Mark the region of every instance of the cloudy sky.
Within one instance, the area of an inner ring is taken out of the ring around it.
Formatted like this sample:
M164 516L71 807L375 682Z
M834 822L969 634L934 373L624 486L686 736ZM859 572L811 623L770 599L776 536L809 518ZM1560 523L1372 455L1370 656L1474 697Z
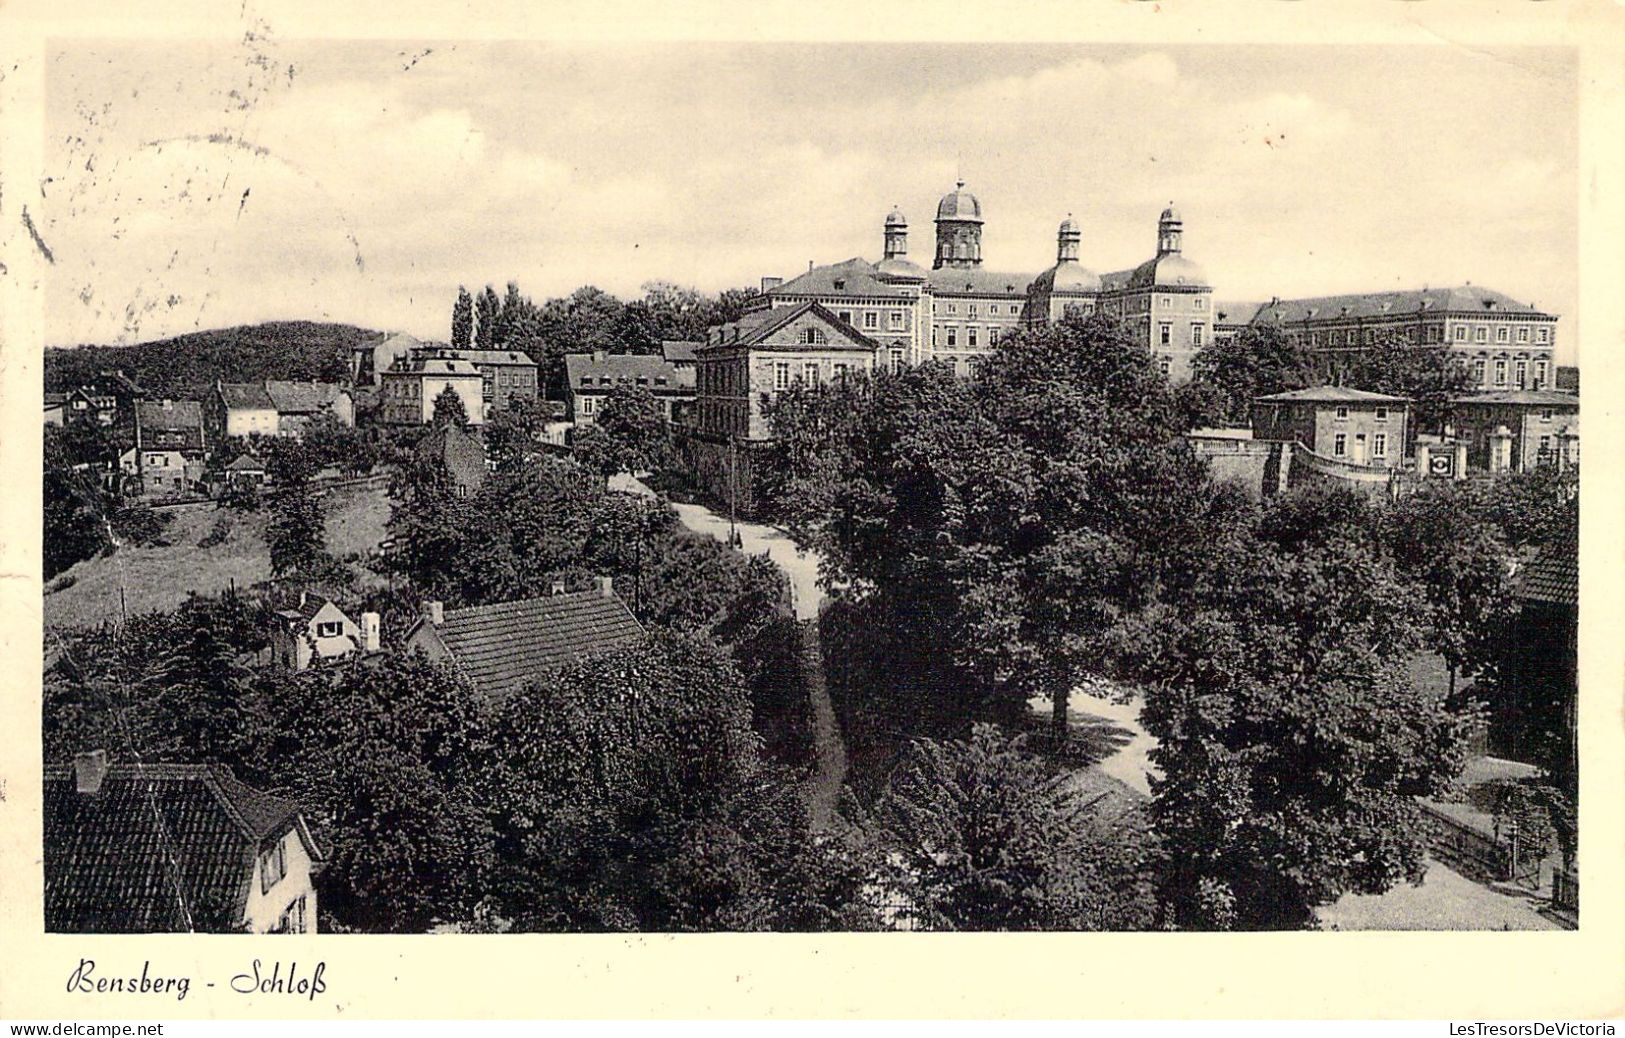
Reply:
M542 43L305 41L251 36L234 44L71 42L53 50L47 72L47 175L39 230L53 252L46 334L51 343L135 341L274 317L333 320L445 338L456 286L515 281L537 300L590 283L625 297L657 278L715 291L857 255L878 259L882 216L898 204L911 220L914 258L929 259L935 201L961 174L984 204L986 266L1032 274L1053 262L1055 225L1070 212L1082 225L1084 262L1102 271L1134 265L1153 251L1157 211L1175 199L1186 220L1186 252L1207 267L1218 299L1241 300L1453 283L1485 284L1563 315L1565 360L1576 343L1576 70L1567 52L1540 48L909 45L555 45Z

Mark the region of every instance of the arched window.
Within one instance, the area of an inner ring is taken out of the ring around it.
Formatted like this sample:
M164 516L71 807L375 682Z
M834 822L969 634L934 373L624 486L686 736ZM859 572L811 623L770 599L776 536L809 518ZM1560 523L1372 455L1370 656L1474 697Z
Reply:
M822 329L814 327L807 327L803 333L803 342L810 345L819 344L825 344L827 341L827 337Z

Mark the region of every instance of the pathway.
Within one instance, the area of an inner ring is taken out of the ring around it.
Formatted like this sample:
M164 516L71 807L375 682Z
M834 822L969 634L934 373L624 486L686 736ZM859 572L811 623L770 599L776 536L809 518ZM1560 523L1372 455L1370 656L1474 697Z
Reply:
M821 643L817 620L825 595L818 582L821 559L816 553L802 549L780 529L755 523L735 522L742 553L766 556L784 573L790 585L791 607L801 629L800 668L809 698L816 755L815 771L807 787L807 803L815 830L825 830L835 823L837 805L848 767L846 750L825 681ZM671 506L684 527L727 544L730 528L728 520L700 504L672 502ZM612 490L653 497L653 491L633 477L622 475L609 481Z

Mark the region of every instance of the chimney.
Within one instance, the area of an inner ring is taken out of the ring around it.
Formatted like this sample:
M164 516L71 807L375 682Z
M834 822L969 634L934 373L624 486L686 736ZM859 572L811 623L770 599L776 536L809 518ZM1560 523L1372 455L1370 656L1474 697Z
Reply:
M761 278L761 293L765 294L771 290L776 288L783 284L784 279L780 277L765 276Z
M608 576L597 576L595 580L599 596L603 598L610 598L613 594L613 588L612 577Z
M551 594L555 596L563 595L567 589L564 580L553 580L551 587Z
M381 618L379 613L370 611L361 613L360 627L361 649L365 652L377 652L380 648L380 642Z
M431 623L437 625L443 623L443 603L438 600L425 600L420 607L423 617Z
M109 768L107 753L102 748L93 751L76 754L74 758L74 767L77 791L82 794L94 794L99 792Z
M607 358L607 350L597 349L599 350L594 350L592 354L594 362L601 364L606 362Z

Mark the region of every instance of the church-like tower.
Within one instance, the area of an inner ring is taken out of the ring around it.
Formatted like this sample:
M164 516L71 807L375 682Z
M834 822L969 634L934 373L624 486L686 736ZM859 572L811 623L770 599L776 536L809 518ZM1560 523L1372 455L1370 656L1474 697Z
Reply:
M979 199L964 189L965 185L963 180L957 182L956 189L943 197L939 203L936 219L937 246L933 268L956 267L979 267L981 263L981 234L983 222Z

